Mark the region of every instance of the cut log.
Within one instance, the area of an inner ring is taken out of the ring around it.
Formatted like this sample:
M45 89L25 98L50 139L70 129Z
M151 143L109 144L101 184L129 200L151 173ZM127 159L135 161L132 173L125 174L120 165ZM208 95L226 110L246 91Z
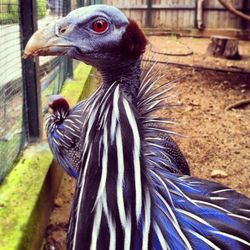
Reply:
M233 59L237 60L241 59L238 48L238 44L239 42L237 38L220 36L211 36L210 39L210 44L208 45L207 52L208 55L216 57L220 57L228 59Z

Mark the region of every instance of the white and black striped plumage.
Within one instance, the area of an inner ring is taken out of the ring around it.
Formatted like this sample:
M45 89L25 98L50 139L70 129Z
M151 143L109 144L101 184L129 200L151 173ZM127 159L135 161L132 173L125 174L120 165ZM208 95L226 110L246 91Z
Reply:
M58 95L51 96L49 105L51 112L47 115L46 124L47 137L49 145L57 161L70 176L77 178L79 172L79 168L82 152L82 144L80 143L81 131L83 129L85 120L85 101L81 101L70 110L66 99ZM153 72L157 69L156 64L144 64L142 72L140 77L143 87L136 97L135 102L135 106L140 107L141 118L145 116L144 122L144 126L149 133L146 137L147 142L150 146L149 150L155 165L163 168L167 168L170 172L182 174L190 174L188 165L183 155L175 141L171 138L170 134L173 133L170 129L166 134L166 128L162 132L163 124L168 125L172 125L172 121L153 117L148 118L148 114L154 111L155 106L150 109L146 102L146 97L151 97L149 88L150 88L159 81L159 75ZM151 71L151 74L146 74L147 71ZM164 90L162 94L166 93Z
M100 5L82 8L74 11L58 23L58 27L67 27L67 32L62 35L56 33L61 43L53 41L53 47L50 42L51 32L46 44L35 50L30 54L39 55L65 53L70 56L91 64L98 68L102 75L103 83L99 89L85 102L84 109L85 118L80 142L83 146L80 170L71 213L68 234L68 249L172 249L176 250L183 249L250 249L250 202L248 198L231 189L215 183L186 175L176 174L160 166L156 160L155 151L158 147L157 154L163 154L161 147L156 146L154 141L159 139L155 132L161 132L167 136L171 131L160 126L161 120L152 117L152 112L161 107L161 103L165 90L150 91L151 86L140 81L140 56L143 52L146 44L144 36L133 21L128 20L117 8ZM105 30L100 33L92 32L93 24L101 20L106 22ZM152 119L158 124L157 129L151 125ZM173 163L167 156L165 163Z
M58 162L61 167L72 177L77 178L78 174L81 157L81 152L82 146L80 142L81 131L84 120L84 113L82 112L84 104L84 100L71 109L69 109L69 105L67 101L61 96L55 95L50 97L49 109L52 111L47 115L46 120L46 128L48 143L55 158Z
M147 154L143 123L138 112L117 83L111 86L108 92L104 92L100 89L89 101L90 112L86 117L86 133L83 137L84 141L83 167L81 171L75 196L68 235L68 249L245 249L249 249L250 204L249 199L231 189L215 183L184 175L173 174L163 168L156 166L151 154Z

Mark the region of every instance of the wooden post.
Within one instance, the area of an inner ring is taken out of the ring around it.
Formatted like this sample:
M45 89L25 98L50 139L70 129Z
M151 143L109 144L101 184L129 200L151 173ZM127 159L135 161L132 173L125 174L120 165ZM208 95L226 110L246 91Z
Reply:
M204 0L198 0L197 5L197 27L199 30L203 30L204 29L203 16L203 8Z
M239 42L237 38L220 36L211 36L210 40L210 44L208 45L207 52L208 55L216 57L220 57L228 59L233 59L238 60L236 59L241 59L241 57L239 54L238 46L238 42Z

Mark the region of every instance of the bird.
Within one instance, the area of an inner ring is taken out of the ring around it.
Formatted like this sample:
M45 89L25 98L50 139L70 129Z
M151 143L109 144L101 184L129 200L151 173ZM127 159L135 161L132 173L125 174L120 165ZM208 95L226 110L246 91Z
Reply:
M69 104L63 96L59 95L51 95L49 98L49 112L46 116L46 132L49 146L55 158L59 164L65 171L69 175L74 178L78 178L79 169L79 165L81 157L81 150L82 146L79 139L81 134L82 125L84 122L84 115L82 111L82 106L83 108L85 102L83 101L80 102L71 109L70 110Z
M79 175L74 195L67 237L67 249L172 249L176 250L187 249L250 249L250 199L230 188L217 183L184 174L171 172L166 168L159 166L154 153L155 147L162 148L155 145L155 130L159 131L161 119L156 117L154 112L161 107L162 100L171 87L153 90L151 86L140 80L140 59L145 50L147 42L143 32L134 21L129 19L118 9L112 6L102 5L93 5L74 10L62 19L36 32L30 39L24 52L24 57L32 56L65 55L96 67L102 75L102 83L99 89L89 98L85 102L83 110L84 114L84 121L80 139L82 150ZM167 135L170 131L162 126L161 132ZM152 126L156 123L158 127Z
M69 104L63 96L59 95L51 95L49 98L49 112L46 116L46 132L49 146L55 158L61 167L72 177L77 179L79 172L79 167L81 158L82 148L83 145L80 142L81 132L84 122L84 112L81 111L84 109L85 102L84 100L80 102L71 109L69 108ZM189 166L186 160L178 146L171 136L161 131L162 130L156 123L156 127L153 128L161 130L159 131L155 131L155 138L149 137L151 158L153 164L158 167L163 167L174 173L186 174L190 174ZM159 78L154 79L158 74L153 75L154 77L148 75L144 76L141 72L141 78L147 82L148 86L151 86L153 82ZM170 120L162 119L157 122L172 124ZM152 126L154 119L146 120L146 124L150 124ZM148 65L144 65L144 71L148 71Z

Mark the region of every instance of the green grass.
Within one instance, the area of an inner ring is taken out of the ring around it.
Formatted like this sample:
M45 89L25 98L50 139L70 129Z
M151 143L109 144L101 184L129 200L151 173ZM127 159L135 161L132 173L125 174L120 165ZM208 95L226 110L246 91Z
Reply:
M14 162L19 152L19 150L21 142L21 135L19 134L14 134L9 140L3 141L1 139L0 144L0 156L1 160L0 167L0 183L2 182L4 178L8 173L11 169Z
M17 23L19 22L18 5L18 0L2 0L0 4L0 24L6 24ZM45 16L46 12L46 0L37 0L37 8L38 18L41 18Z
M1 139L0 142L0 160L1 158L0 167L0 184L4 178L8 173L11 169L14 162L19 152L20 147L22 142L22 130L21 132L22 126L22 120L21 118L17 118L17 120L13 126L8 132L9 137L5 140Z
M33 221L39 216L36 215L40 212L36 205L39 198L44 181L49 167L52 161L52 155L50 152L47 144L38 144L40 145L30 146L25 150L21 159L14 167L7 177L4 180L0 187L0 249L3 250L32 249L39 249L37 248L29 248L28 246L31 242L32 235L36 230L37 221ZM32 223L29 222L33 219Z

